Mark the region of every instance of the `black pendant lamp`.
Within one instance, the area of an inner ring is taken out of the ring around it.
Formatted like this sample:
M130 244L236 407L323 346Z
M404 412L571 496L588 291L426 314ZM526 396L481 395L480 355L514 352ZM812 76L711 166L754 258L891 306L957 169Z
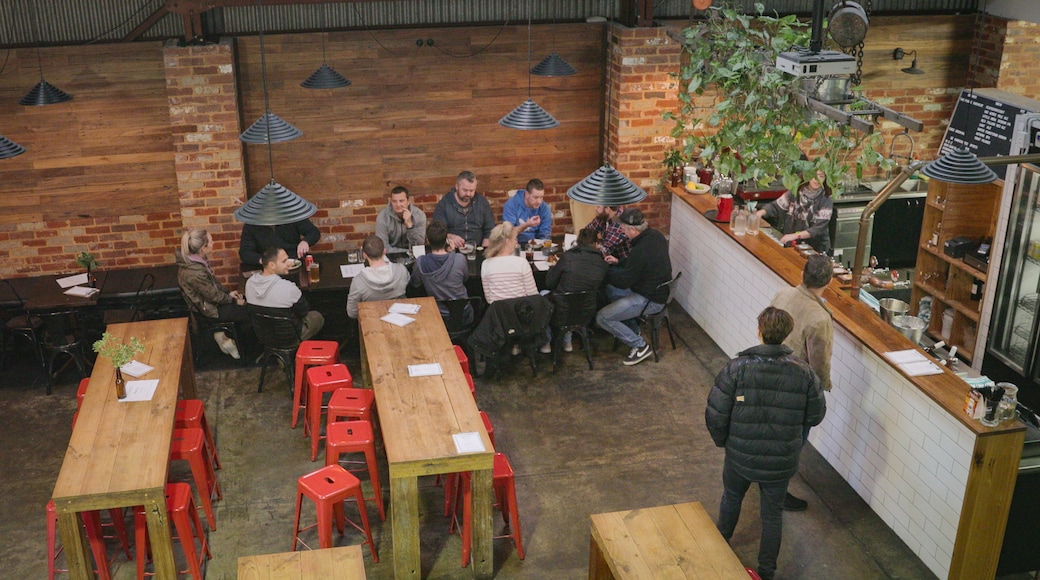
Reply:
M936 160L931 162L921 169L922 173L930 178L949 183L960 184L984 184L991 183L997 179L997 175L987 166L980 161L977 156L962 146Z
M322 34L322 65L304 81L300 84L303 88L314 89L327 89L340 88L348 86L352 83L332 68L328 66L326 56L326 37L327 33L323 29ZM325 6L323 4L323 18L325 27L327 28L327 14Z
M537 130L554 128L559 126L559 122L531 99L531 5L528 1L529 18L528 23L528 94L527 100L500 120L499 124L507 128L522 130Z
M25 148L1 135L0 136L0 160L15 157L25 152Z
M553 21L552 48L549 54L529 71L535 75L549 77L564 76L569 76L577 73L577 70L572 66L558 54L555 48L555 20Z
M574 201L591 205L614 206L625 205L639 202L646 198L646 192L607 163L594 172L575 185L568 189L567 196Z
M33 38L37 45L35 50L40 77L40 81L18 102L22 105L31 106L39 106L48 105L66 102L72 99L72 96L47 82L44 78L38 38ZM36 2L29 2L33 9L34 33L34 37L38 37L39 30L38 13L36 10Z
M270 111L266 67L265 45L264 45L262 12L259 0L256 5L256 14L258 23L262 73L262 77L265 113L244 132L240 136L240 140L246 143L258 144L289 141L301 136L302 132Z

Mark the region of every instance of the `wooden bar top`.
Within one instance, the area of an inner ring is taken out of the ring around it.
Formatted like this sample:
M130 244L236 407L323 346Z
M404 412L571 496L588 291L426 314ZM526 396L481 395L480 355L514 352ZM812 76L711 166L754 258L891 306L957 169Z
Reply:
M718 580L747 580L749 576L742 564L699 502L687 503L591 515L591 537L590 579L609 578L635 580L679 579Z
M358 319L371 376L391 477L424 475L491 468L494 450L486 431L434 299L419 298L360 303ZM421 305L419 313L411 316L416 321L402 327L380 320L394 302ZM460 455L456 450L452 434L477 432L484 444L485 452ZM408 365L440 363L443 374L438 376L409 377Z
M53 493L56 506L74 511L112 507L116 504L139 505L139 490L162 490L166 482L173 425L184 359L191 360L187 344L187 319L181 318L108 325L108 332L123 343L136 336L144 345L145 351L135 356L135 360L153 366L153 370L140 379L158 379L159 383L152 400L145 402L118 402L115 393L115 370L106 358L98 357L90 379L90 386L83 401Z
M238 580L364 580L366 575L361 547L356 545L323 549L240 557L238 561Z
M872 310L858 299L854 299L833 280L823 295L836 323L842 327L883 360L885 352L920 348L882 319ZM1025 429L1019 421L1001 423L998 427L989 428L970 418L963 412L964 400L971 388L953 372L944 367L941 374L912 377L903 375L922 392L976 434L982 436ZM784 248L767 236L735 236L729 229L728 224L716 224L720 231L728 235L735 244L751 254L791 285L800 285L805 259L793 248ZM690 194L677 187L668 187L674 195L702 215L707 211L716 208L715 196L705 194L699 195ZM902 374L898 366L891 365L895 372Z

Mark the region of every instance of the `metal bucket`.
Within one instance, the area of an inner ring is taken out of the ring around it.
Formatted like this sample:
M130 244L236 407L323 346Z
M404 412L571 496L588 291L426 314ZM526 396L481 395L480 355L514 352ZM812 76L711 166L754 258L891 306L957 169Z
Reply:
M884 298L879 301L880 314L883 320L891 324L893 323L893 319L898 316L905 315L909 310L909 304L901 300L893 298Z
M908 338L915 344L919 343L923 332L927 325L925 321L919 317L906 315L895 316L892 321L892 325L901 333Z

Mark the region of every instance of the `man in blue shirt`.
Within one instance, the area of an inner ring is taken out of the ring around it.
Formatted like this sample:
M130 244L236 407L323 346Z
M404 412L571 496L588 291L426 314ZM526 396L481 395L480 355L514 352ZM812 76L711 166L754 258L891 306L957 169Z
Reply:
M503 221L511 223L520 232L517 236L518 243L523 244L533 239L548 239L551 234L552 215L549 206L543 202L545 190L544 184L538 179L531 179L523 190L518 190L514 196L503 205Z

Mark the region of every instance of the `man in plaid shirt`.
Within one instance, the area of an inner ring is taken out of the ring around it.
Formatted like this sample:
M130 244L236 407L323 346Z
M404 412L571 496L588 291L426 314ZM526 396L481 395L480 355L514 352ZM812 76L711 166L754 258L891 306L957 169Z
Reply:
M613 256L619 260L627 257L631 249L630 240L623 232L620 224L615 221L615 217L624 211L624 206L602 206L596 205L596 216L585 228L599 233L601 238L601 250L604 257Z

